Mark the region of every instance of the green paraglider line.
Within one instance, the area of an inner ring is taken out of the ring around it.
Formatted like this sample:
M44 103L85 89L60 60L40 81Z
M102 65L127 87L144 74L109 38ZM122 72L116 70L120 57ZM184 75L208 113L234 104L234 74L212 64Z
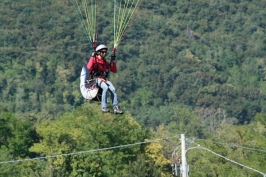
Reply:
M129 24L130 23L137 8L142 2L143 1L137 0L135 4L135 0L132 1L130 6L129 4L130 2L131 1L127 0L126 1L123 7L122 6L122 1L120 1L120 4L118 8L117 3L117 2L118 1L114 0L114 51L116 51L116 49L118 46L125 32L128 28ZM119 9L118 14L118 16L116 13L116 9ZM116 17L117 17L118 21L117 25L116 23Z
M92 40L87 32L86 27L86 26L83 21L82 18L81 14L78 12L80 12L78 6L77 7L73 0L71 1L73 5L76 10L77 16L78 14L79 19L83 25L82 25L84 29L85 33L87 36L89 41L93 41Z
M86 0L72 0L72 3L76 10L79 18L82 24L89 39L89 40L93 46L94 47L96 40L97 42L96 36L97 38L96 29L96 21L97 5L97 0L92 0L90 1L91 5L91 10L89 10L89 2L86 2ZM82 18L84 17L85 19ZM93 5L94 3L94 7ZM92 13L89 13L90 12Z
M133 17L138 6L141 4L142 0L120 0L119 4L118 5L117 0L114 0L114 48L113 53L115 53L119 44L127 29ZM72 2L77 12L79 18L91 43L95 50L97 43L97 8L98 4L97 0L91 0L88 2L89 0L72 0Z

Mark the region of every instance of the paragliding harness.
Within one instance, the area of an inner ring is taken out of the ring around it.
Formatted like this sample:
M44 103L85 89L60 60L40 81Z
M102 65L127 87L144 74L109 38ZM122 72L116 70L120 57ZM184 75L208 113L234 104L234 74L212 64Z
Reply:
M98 64L99 64L96 58L95 54L94 53L91 59L94 59L94 65L92 70L87 69L87 65L84 65L81 72L80 81L80 89L82 94L85 99L89 100L98 101L100 102L101 101L102 93L102 88L100 87L103 81L109 88L109 83L108 85L107 81L109 74L110 68L107 69L107 71L100 71L98 68ZM116 50L114 50L112 56L111 54L111 58L110 65L112 65L115 60L116 56L115 54ZM97 79L99 79L102 81L98 82L97 83ZM105 65L106 65L106 63L102 64Z
M93 56L93 57L96 62L96 63L93 68L93 70L89 70L86 65L84 66L86 70L85 88L90 89L95 89L93 88L98 87L99 90L95 98L94 98L90 100L97 101L101 101L102 89L100 86L102 82L105 82L108 87L110 86L106 83L109 74L109 70L106 72L100 71L98 68L98 63L95 56ZM101 81L98 85L97 82L97 78L101 80ZM102 77L99 77L100 76Z

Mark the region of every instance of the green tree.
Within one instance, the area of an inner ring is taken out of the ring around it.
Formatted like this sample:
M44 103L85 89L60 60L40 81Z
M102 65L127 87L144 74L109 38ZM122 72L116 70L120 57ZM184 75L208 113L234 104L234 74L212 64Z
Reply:
M32 174L37 174L40 168L43 168L43 174L47 174L55 176L124 176L128 175L130 167L129 164L135 162L139 154L142 154L144 146L137 145L133 146L116 148L112 149L112 147L134 143L143 141L148 135L145 129L135 122L134 119L127 114L121 115L103 114L97 110L98 106L93 104L84 104L83 106L71 113L63 115L57 120L44 122L37 126L37 132L42 138L40 143L35 143L30 149L30 151L44 156L73 153L72 155L62 156L47 159L44 163L33 162L20 167L23 171L22 175L29 176ZM27 170L27 165L32 166ZM108 148L105 150L101 149L103 148ZM83 152L81 154L77 152Z
M34 144L32 143L38 142L38 137L35 130L32 122L25 120L18 119L16 115L12 113L2 111L0 114L0 142L0 162L6 162L24 158L30 158L35 157L36 153L30 152L28 148ZM0 166L0 176L16 176L20 174L19 169L16 168L16 164L11 163L7 163Z
M260 152L265 146L265 129L264 120L260 121L262 117L266 116L263 114L257 114L256 117L256 121L253 121L251 125L245 126L239 126L222 123L220 128L217 130L217 134L211 138L207 140L200 140L195 142L201 146L210 150L245 166L243 167L239 166L239 165L224 159L207 151L203 149L195 149L189 150L187 156L190 167L190 176L257 176L261 176L261 174L250 169L244 167L246 167L250 167L261 172L261 173L265 173L265 153Z

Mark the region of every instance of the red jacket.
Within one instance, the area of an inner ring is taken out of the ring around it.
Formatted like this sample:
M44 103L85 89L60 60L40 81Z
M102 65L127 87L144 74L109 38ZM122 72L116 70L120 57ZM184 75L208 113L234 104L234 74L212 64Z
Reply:
M93 73L98 70L99 71L105 72L110 71L114 73L118 72L117 71L116 63L113 61L111 65L110 64L108 61L104 60L102 60L96 56L97 57L91 57L87 65L87 69L92 71Z

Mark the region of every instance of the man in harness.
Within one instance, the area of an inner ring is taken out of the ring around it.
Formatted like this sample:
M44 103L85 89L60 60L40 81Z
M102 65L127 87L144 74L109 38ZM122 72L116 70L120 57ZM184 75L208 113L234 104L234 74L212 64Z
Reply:
M110 91L112 100L113 108L115 114L122 114L123 112L120 108L118 104L118 100L117 95L115 89L113 85L108 79L108 75L109 71L115 73L117 72L117 69L115 60L115 56L112 56L111 62L110 63L105 59L107 52L108 48L104 45L100 44L96 49L93 56L90 58L88 64L87 63L87 68L90 72L91 79L96 77L96 82L98 86L102 88L102 95L101 100L102 112L106 113L111 111L107 108L107 95L108 91Z

